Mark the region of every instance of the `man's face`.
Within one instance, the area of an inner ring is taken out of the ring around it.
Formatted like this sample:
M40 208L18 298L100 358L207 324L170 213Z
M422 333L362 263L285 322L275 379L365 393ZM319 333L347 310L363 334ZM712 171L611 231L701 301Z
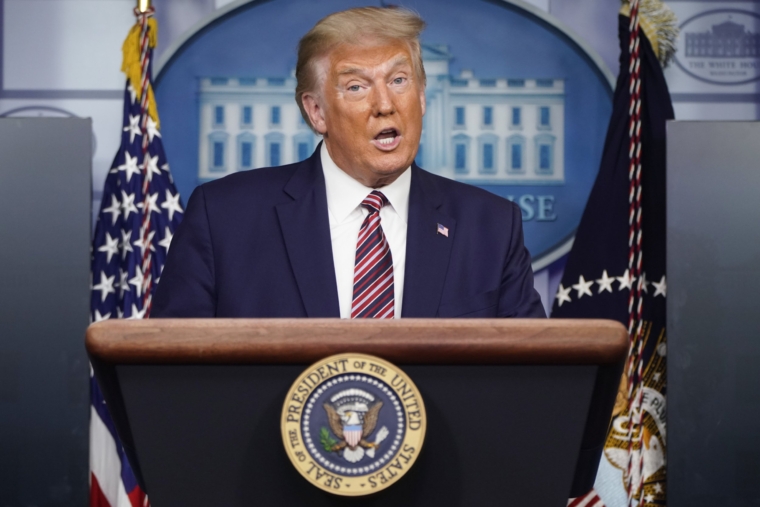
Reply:
M422 117L425 111L424 89L413 69L409 46L401 40L381 45L341 45L334 50L323 60L323 86L321 94L304 94L304 104L314 126L324 137L330 156L339 167L365 185L376 188L391 183L411 164L417 152L422 128Z

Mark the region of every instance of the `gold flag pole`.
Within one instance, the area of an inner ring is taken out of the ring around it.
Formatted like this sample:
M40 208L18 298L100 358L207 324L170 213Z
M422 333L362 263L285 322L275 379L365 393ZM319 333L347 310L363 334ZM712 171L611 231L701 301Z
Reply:
M137 8L139 12L143 13L147 11L150 8L151 4L151 0L137 0Z

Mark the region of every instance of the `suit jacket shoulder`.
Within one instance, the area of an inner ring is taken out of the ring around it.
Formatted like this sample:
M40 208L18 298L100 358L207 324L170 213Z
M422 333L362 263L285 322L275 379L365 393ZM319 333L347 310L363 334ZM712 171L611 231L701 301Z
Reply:
M228 206L236 206L239 211L241 205L246 208L261 208L271 203L272 205L289 200L283 190L300 164L291 164L286 166L255 169L234 173L218 179L203 184L199 187L203 193L207 205L217 206L227 203Z
M443 265L443 250L449 251L445 277L442 285L437 314L442 317L544 317L545 313L539 297L533 286L533 277L530 255L524 244L521 211L517 205L506 199L480 188L429 173L415 166L413 176L413 189L410 195L410 217L407 255L414 259L416 250L423 250L426 256ZM418 230L420 217L423 222L434 220L448 228L447 237L437 234L436 223L422 224L423 229ZM419 259L415 264L407 263L407 276L415 277L410 269L419 269L425 260ZM414 211L419 203L412 203L412 196L434 211ZM406 302L420 295L408 294L405 287L404 312L407 317ZM425 267L427 279L433 277L432 268ZM426 282L421 279L415 283L421 285Z
M279 167L264 168L236 173L198 186L189 199L184 218L174 237L154 300L152 317L313 317L339 316L335 284L323 179L318 158L312 157L302 162Z

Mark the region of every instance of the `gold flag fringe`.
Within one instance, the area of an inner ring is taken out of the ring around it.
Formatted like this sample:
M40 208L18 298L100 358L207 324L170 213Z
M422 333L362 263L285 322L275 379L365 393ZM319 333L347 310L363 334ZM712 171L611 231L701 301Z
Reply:
M129 81L136 93L138 100L142 99L142 82L140 52L140 38L141 28L138 22L131 29L122 46L123 57L123 61L121 70L126 74ZM160 129L160 124L158 116L157 107L151 83L148 81L148 114ZM156 19L152 17L148 19L148 43L150 48L154 48L157 44L158 26Z
M662 66L667 67L676 52L676 43L679 32L676 15L662 0L640 0L639 9L640 26L650 43ZM620 12L625 17L630 17L630 5L629 0L624 0Z

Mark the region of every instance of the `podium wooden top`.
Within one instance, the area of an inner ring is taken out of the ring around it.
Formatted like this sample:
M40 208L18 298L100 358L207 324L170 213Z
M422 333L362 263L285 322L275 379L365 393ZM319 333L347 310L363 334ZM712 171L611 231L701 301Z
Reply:
M621 362L627 354L628 344L627 332L620 323L608 320L519 319L422 319L376 320L303 319L150 319L146 320L110 320L92 324L86 332L86 347L91 356L106 363L121 364L305 364L337 353L352 352L374 355L399 364L608 364Z

